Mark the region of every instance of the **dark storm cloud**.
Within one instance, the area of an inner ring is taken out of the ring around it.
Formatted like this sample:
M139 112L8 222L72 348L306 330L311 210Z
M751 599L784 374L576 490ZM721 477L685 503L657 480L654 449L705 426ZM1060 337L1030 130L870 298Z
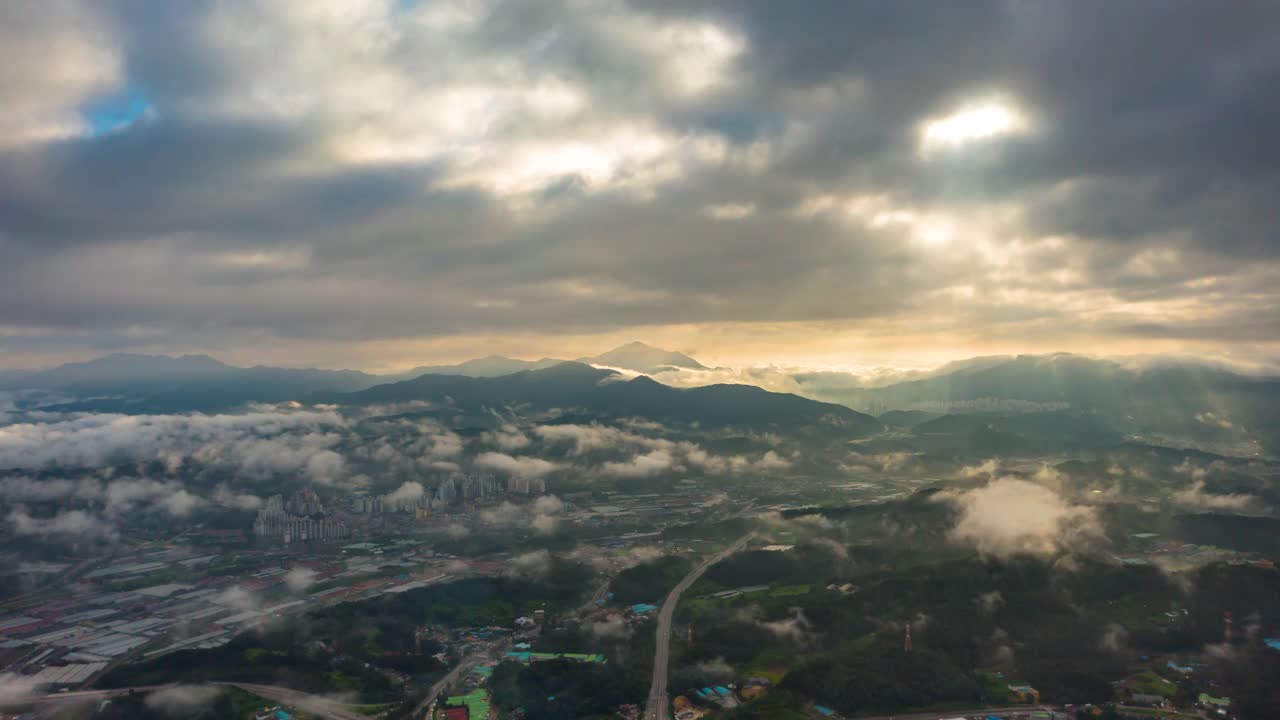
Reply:
M960 318L977 336L1072 324L1110 336L1279 341L1274 325L1249 322L1250 314L1273 306L1280 227L1273 200L1280 192L1280 96L1265 90L1280 81L1280 7L1189 2L814 2L798 7L766 0L640 3L539 0L515 3L426 3L395 12L389 0L166 3L132 0L87 4L61 0L24 11L25 42L0 45L0 66L35 68L33 82L19 83L0 70L0 97L23 110L0 127L0 327L23 328L21 346L127 343L139 326L177 349L210 340L235 347L250 337L371 340L491 332L591 332L665 323L824 322L895 324L903 335ZM921 148L921 124L994 96L1028 116L1027 131L930 154ZM127 86L144 89L151 110L129 128L95 136L84 130L82 112L91 99ZM44 36L70 50L43 71L33 58ZM81 73L95 60L112 73Z

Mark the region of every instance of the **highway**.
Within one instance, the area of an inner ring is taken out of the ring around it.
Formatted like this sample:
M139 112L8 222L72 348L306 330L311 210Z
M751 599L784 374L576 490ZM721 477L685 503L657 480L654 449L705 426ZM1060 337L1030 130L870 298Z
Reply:
M986 717L990 715L994 715L1007 720L1018 720L1029 717L1032 713L1050 711L1048 707L1022 705L1010 707L961 710L953 710L945 712L911 713L900 714L892 716L883 716L861 717L857 720L945 720L949 718Z
M13 697L5 704L10 705L41 704L54 704L84 700L101 700L120 695L124 695L133 692L146 693L174 686L173 684L141 686L95 690L87 690Z
M659 612L656 633L655 660L651 687L646 703L644 716L645 720L670 720L667 685L670 654L671 626L676 608L679 602L681 594L699 578L708 568L745 547L755 533L749 533L724 550L705 560L684 577L670 592Z
M333 700L284 687L234 682L215 682L211 685L233 686L274 702L299 708L315 716L332 720L368 720L367 716L351 710L345 705ZM37 704L51 707L70 703L104 700L133 692L146 693L177 686L177 684L168 684L56 693L15 699L14 705Z
M322 696L317 696L283 687L234 682L221 682L212 684L236 687L274 702L300 709L310 714L332 720L368 720L368 716L351 710L346 705Z

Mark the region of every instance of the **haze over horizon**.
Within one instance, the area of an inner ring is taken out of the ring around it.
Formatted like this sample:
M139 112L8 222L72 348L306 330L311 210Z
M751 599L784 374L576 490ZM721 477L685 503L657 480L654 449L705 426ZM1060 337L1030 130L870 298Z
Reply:
M1268 368L1280 358L1277 134L1280 104L1266 89L1280 76L1280 8L1271 3L1222 8L1203 2L810 3L802 14L773 2L345 0L192 2L54 0L1 6L0 10L0 368L44 367L115 352L206 353L230 363L396 371L494 354L524 358L588 356L635 339L690 354L710 366L927 369L972 356L1066 351L1101 356L1173 354Z

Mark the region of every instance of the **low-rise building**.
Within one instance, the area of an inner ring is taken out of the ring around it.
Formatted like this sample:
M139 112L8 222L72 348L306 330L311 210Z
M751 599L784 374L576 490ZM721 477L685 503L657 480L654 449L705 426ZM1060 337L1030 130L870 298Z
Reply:
M1010 701L1018 703L1040 703L1040 694L1038 690L1028 685L1017 685L1011 684L1007 686L1010 693Z

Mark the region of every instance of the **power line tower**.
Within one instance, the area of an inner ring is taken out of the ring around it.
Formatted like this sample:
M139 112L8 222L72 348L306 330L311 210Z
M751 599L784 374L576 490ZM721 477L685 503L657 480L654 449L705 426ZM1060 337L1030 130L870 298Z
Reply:
M1229 610L1224 613L1224 642L1229 645L1233 639L1233 623L1232 614Z
M911 627L909 621L905 626L904 652L909 652L912 650Z

